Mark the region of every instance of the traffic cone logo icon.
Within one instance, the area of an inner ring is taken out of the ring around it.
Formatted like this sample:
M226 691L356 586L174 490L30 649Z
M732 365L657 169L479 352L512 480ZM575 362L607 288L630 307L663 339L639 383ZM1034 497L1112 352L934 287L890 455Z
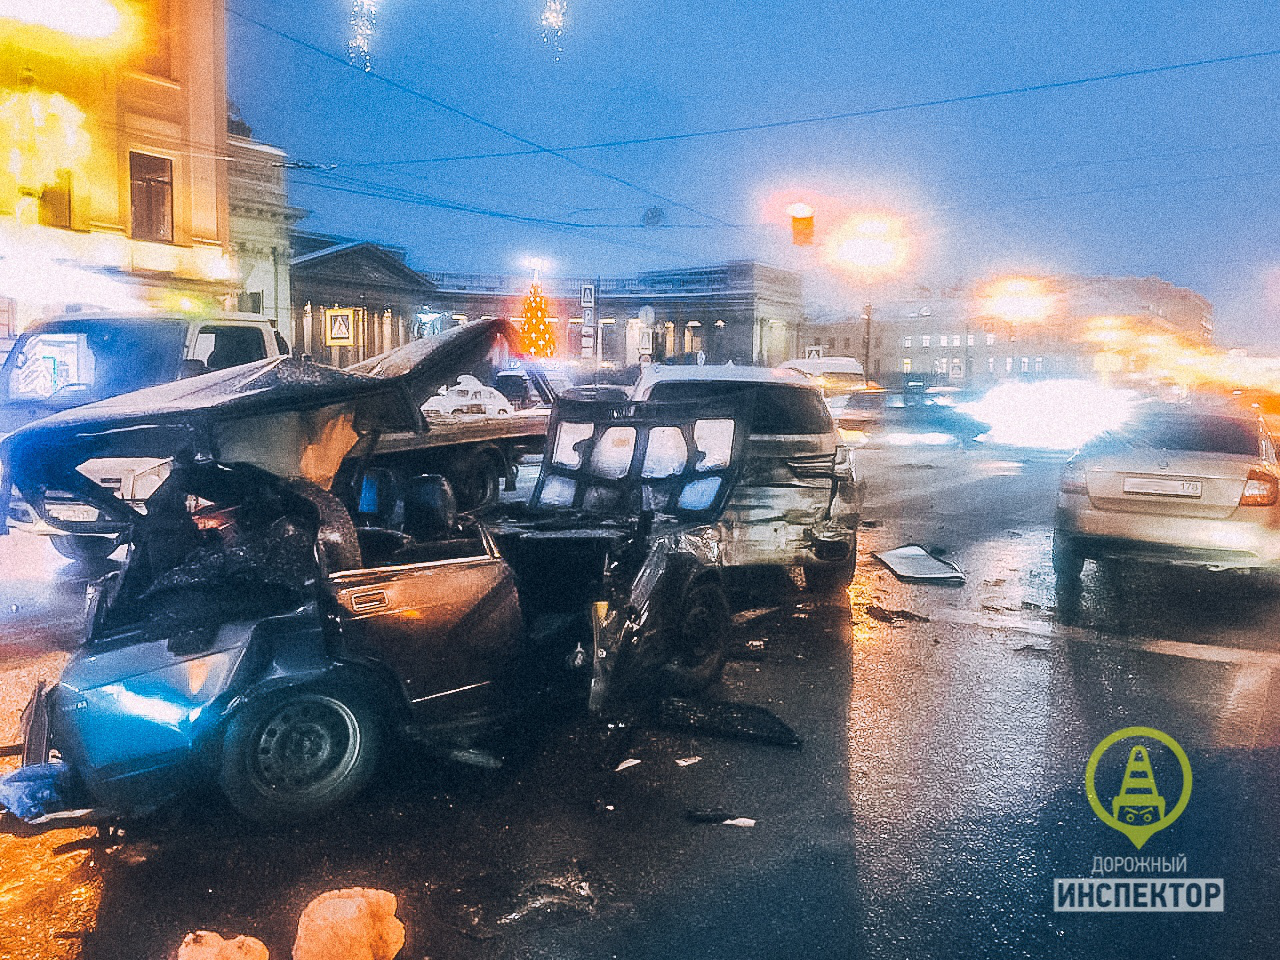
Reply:
M1131 749L1120 792L1112 801L1112 812L1114 817L1124 823L1131 825L1141 824L1148 825L1165 818L1165 802L1157 790L1150 760L1146 747L1139 745Z
M1129 727L1115 732L1099 743L1090 756L1085 775L1086 792L1091 806L1101 821L1122 833L1139 849L1157 832L1170 826L1181 814L1189 802L1192 784L1191 768L1185 753L1175 739L1160 731L1144 727ZM1127 740L1138 740L1130 746L1119 790L1111 799L1109 810L1098 795L1096 778L1099 762L1109 750ZM1159 791L1151 749L1156 744L1163 746L1168 753L1157 752L1161 774L1167 786L1174 781L1174 760L1181 773L1181 791L1172 809L1167 811L1165 798Z

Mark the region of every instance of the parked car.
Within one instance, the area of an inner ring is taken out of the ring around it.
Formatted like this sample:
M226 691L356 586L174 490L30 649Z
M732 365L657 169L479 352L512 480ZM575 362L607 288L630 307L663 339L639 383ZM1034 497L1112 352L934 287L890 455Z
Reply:
M438 395L427 400L423 405L423 412L430 415L451 416L467 415L494 416L510 415L514 408L510 400L496 389L486 386L476 377L464 374L452 386L442 389Z
M647 366L631 392L632 399L646 401L688 401L726 398L739 405L751 425L742 478L719 521L725 565L731 567L765 565L801 565L810 588L823 591L848 585L856 564L856 538L864 485L856 478L852 450L841 440L819 389L796 371L728 365Z
M714 525L740 471L747 428L726 404L616 404L568 401L552 413L548 459L531 506L488 524L460 516L443 477L420 475L388 503L376 469L351 473L380 431L424 430L421 403L515 332L504 321L483 321L393 350L358 375L286 356L69 410L20 429L0 444L0 516L12 485L47 524L69 534L114 536L129 544L123 568L93 585L86 639L53 687L37 689L23 717L24 775L45 778L34 820L77 809L82 823L146 814L198 783L216 783L242 815L271 823L314 816L351 798L369 781L379 757L405 736L442 748L472 743L482 722L497 723L552 690L576 690L600 716L630 716L663 692L692 693L716 681L723 666L730 619L721 581ZM78 469L102 456L164 457L171 466L141 509ZM48 508L50 491L67 491L96 510L93 520L66 519Z
M288 346L268 321L256 315L221 315L198 317L171 315L73 314L32 325L18 338L0 370L0 437L28 422L62 410L147 387L288 353ZM35 533L50 535L55 549L72 559L101 559L118 547L115 537L62 534L40 523L33 512L23 511L13 519ZM159 481L154 474L155 462L110 464L100 479L108 479L125 498L144 499ZM83 517L85 508L67 504L64 510Z
M1085 560L1136 559L1219 570L1280 567L1280 470L1274 444L1261 418L1254 414L1160 405L1142 412L1131 424L1088 443L1066 463L1060 483L1053 541L1053 565L1061 586L1071 588L1078 585Z

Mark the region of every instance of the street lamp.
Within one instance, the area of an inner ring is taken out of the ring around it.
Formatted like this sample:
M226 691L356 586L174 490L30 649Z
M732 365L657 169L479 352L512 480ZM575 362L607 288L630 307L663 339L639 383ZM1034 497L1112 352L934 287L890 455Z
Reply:
M910 247L907 230L901 218L882 214L860 214L849 218L828 239L823 248L823 258L829 264L847 275L866 293L871 285L888 279L902 270L907 261ZM872 304L865 303L861 312L864 325L863 344L863 363L864 381L869 382L870 370Z

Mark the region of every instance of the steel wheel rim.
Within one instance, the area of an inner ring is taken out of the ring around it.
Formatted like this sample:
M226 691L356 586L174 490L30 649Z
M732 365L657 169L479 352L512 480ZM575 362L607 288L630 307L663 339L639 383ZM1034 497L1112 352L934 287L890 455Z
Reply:
M260 788L267 792L287 795L302 800L326 794L345 779L356 765L361 751L362 739L358 721L349 707L333 698L319 695L309 695L291 700L274 711L258 729L250 760L252 776Z
M677 656L677 663L684 667L699 667L716 655L719 645L719 638L723 629L722 622L705 597L699 596L696 602L688 607L681 623L681 649Z

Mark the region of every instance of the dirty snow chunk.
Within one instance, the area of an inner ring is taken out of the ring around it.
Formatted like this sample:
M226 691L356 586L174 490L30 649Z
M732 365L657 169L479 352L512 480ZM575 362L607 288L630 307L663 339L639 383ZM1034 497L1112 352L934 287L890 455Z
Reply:
M744 817L737 817L723 821L723 825L745 828L751 828L755 826L757 822L755 819Z
M262 942L253 937L239 936L231 940L227 940L217 933L208 931L197 931L186 936L177 953L177 960L269 960L268 950Z
M293 960L392 960L403 947L405 939L404 925L395 917L396 897L391 892L362 888L349 888L324 893L307 904L299 921L297 938L292 953Z
M614 772L619 772L641 763L641 760L634 758L628 758L619 763Z
M689 756L691 757L680 758L675 760L676 764L681 767L686 767L699 762L702 758L699 756Z

